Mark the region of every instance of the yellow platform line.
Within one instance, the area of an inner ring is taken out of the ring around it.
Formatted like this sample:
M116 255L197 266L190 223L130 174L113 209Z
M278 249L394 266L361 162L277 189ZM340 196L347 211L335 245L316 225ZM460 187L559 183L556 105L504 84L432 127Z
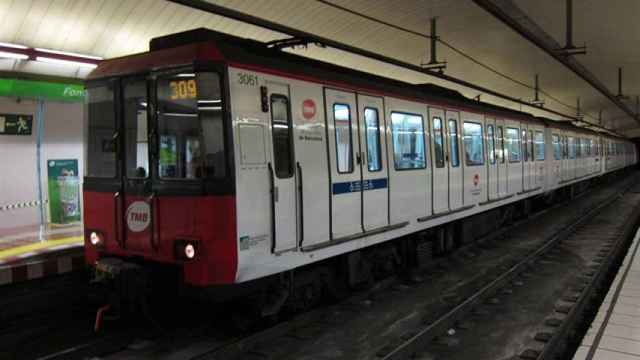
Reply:
M7 249L0 251L0 259L9 258L34 251L57 246L61 245L74 244L82 244L84 240L82 236L76 236L74 237L65 238L54 240L49 240Z

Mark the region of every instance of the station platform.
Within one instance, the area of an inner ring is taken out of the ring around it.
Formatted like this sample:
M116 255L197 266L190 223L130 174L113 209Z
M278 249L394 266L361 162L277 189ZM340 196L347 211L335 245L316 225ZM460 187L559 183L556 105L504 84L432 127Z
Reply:
M573 360L640 360L640 257L637 252L640 245L640 229L639 229L627 254L590 328L584 337L574 356Z
M84 266L83 251L83 234L82 225L61 226L49 225L44 227L34 226L4 229L0 229L0 286L69 272Z

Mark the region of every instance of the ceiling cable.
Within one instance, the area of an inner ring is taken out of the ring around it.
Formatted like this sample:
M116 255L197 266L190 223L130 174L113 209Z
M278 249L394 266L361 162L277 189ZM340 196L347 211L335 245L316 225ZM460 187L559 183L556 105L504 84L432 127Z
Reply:
M316 0L316 1L325 5L351 14L392 28L404 32L427 39L431 39L430 35L409 29L368 15L325 0ZM489 65L484 63L454 46L448 42L439 38L436 40L454 52L481 67L501 77L521 86L535 91L535 87L504 73ZM553 101L571 110L577 111L577 108L564 102L547 92L539 88L539 92L543 94ZM598 120L597 118L584 112L583 115L596 121Z

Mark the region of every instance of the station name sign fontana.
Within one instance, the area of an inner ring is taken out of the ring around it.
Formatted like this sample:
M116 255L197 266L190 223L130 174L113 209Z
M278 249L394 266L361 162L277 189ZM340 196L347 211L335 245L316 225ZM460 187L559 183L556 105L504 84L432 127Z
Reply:
M13 114L0 114L0 135L20 135L29 136L32 134L33 122L33 115Z
M54 101L73 102L84 102L85 94L84 86L80 84L52 82L4 78L0 78L0 96L50 100Z

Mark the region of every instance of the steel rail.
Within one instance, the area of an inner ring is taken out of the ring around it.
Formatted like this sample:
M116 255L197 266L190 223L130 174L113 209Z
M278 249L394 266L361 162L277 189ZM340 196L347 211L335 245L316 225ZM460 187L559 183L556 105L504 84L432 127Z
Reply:
M329 47L364 57L426 75L435 77L471 89L522 105L547 112L575 122L587 124L591 127L622 137L622 135L612 130L580 119L574 116L541 106L537 106L509 95L451 76L429 70L420 66L406 62L333 40L277 23L202 0L165 0L184 6L260 27L297 38L304 39Z

